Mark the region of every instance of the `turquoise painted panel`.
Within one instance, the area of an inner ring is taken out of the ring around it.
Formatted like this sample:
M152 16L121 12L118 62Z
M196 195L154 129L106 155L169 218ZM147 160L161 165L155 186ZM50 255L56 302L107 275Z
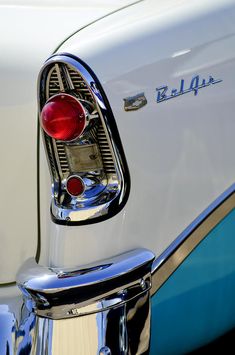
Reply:
M207 236L196 248L152 298L152 317L151 350L150 355L161 354L184 354L212 341L235 326L235 209L230 214L225 217Z

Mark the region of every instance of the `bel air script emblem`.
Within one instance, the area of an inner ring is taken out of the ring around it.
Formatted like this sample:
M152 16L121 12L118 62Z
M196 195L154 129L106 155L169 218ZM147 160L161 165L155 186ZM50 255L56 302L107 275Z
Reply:
M210 75L208 80L204 79L200 79L199 75L192 77L190 84L188 88L185 84L185 80L183 78L180 83L179 89L175 89L169 90L168 86L163 86L156 88L157 94L157 95L156 99L157 103L171 99L187 93L193 92L195 96L196 96L201 88L204 88L218 83L222 81L221 79L215 79L211 76Z

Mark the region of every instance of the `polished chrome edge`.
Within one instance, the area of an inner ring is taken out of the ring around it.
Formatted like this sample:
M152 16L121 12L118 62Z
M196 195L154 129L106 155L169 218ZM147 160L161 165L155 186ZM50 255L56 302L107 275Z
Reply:
M52 200L51 207L51 216L54 223L65 225L82 225L100 222L116 215L124 206L128 200L130 189L130 176L124 152L116 123L110 106L108 100L98 79L95 74L88 65L78 58L68 53L57 53L49 58L45 63L40 72L38 78L38 97L39 109L40 111L45 101L45 78L44 71L51 65L57 63L63 63L68 64L75 68L80 74L86 83L95 100L99 112L104 122L112 152L115 159L115 164L119 179L117 191L113 192L111 187L105 190L105 194L110 194L112 198L97 205L91 205L82 209L65 208L57 204L55 198Z
M99 263L87 265L76 270L45 267L36 264L33 258L28 260L19 271L17 277L17 282L24 295L33 301L36 314L45 317L55 319L62 319L74 317L81 315L102 311L111 307L118 306L129 301L131 299L150 289L151 285L151 271L152 263L155 257L153 253L145 249L136 249L109 259L103 260Z
M235 208L235 184L234 184L229 188L220 196L191 223L178 237L160 256L155 259L152 266L152 282L151 295L154 295L187 257L208 234L218 223Z
M152 263L155 257L153 253L145 249L136 249L95 264L87 265L78 269L62 269L39 266L33 259L29 259L18 272L17 279L18 285L22 292L24 301L22 314L19 327L21 336L19 340L19 346L31 344L32 354L63 354L68 352L76 355L93 354L121 354L125 355L148 354L150 346L150 328L151 306L150 296ZM8 332L10 337L11 331L8 325Z

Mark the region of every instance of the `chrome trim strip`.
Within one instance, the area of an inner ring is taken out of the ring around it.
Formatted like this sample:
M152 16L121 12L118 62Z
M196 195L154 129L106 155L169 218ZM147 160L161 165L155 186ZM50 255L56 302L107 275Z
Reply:
M167 249L154 261L152 269L152 284L151 295L154 295L180 265L187 257L218 223L235 208L235 184L234 184L221 195L206 209L189 225Z

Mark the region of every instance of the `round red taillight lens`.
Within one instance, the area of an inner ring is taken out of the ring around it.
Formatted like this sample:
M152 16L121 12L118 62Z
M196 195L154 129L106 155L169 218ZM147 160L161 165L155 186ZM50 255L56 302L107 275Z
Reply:
M44 106L41 113L41 123L42 127L47 134L53 138L64 141L69 141L73 140L77 138L81 135L84 130L86 123L86 114L84 108L78 100L72 96L67 94L58 94L48 100Z
M85 186L83 181L80 177L76 176L72 176L70 177L69 177L66 184L66 188L69 194L76 197L81 195L84 191L85 190Z

